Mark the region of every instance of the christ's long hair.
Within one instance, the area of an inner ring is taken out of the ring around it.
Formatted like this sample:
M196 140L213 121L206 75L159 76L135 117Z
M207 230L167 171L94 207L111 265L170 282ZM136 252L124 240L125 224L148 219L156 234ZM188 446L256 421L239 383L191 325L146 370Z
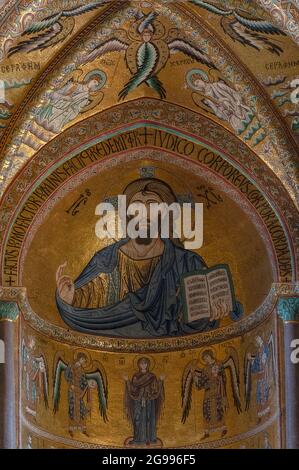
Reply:
M168 205L178 202L176 197L173 191L169 185L163 181L159 179L155 178L142 178L129 183L126 187L123 192L126 197L126 203L128 208L134 196L138 193L154 193L159 196L162 201ZM172 213L170 215L169 227L170 225L170 231L169 235L172 242L181 247L183 246L179 238L174 234L172 230L173 226Z

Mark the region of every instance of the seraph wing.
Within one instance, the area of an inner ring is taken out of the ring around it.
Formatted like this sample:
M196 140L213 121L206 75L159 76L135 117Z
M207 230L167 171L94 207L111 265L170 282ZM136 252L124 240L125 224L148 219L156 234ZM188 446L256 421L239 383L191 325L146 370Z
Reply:
M233 13L236 20L243 26L252 31L265 34L278 35L282 35L286 36L286 34L274 25L266 20L256 17L255 18L250 15L247 15L237 10L236 9Z
M48 377L49 377L48 371L48 367L47 362L45 357L42 353L40 356L35 359L43 366L42 375L42 391L44 403L46 408L48 408L49 396L49 381Z
M233 11L234 10L226 9L225 9L216 4L216 3L199 0L188 0L195 5L203 8L207 10L212 13L223 16L226 15L231 15Z
M54 379L53 394L53 398L54 402L53 409L54 414L58 411L59 405L60 396L61 382L61 374L67 369L68 365L59 357L56 363L56 365L54 371Z
M81 56L77 61L78 64L86 64L93 61L97 58L102 56L110 52L117 52L126 51L128 47L128 44L121 40L117 38L111 38L99 44L99 45L92 49L92 51L86 54L81 55Z
M239 367L238 360L232 355L231 354L223 364L224 369L229 371L231 383L232 393L233 391L234 404L239 414L242 410L241 401L240 390L240 386Z
M245 395L245 410L248 411L250 406L251 399L252 383L252 361L248 356L248 351L249 353L248 349L245 354L244 361L244 375Z
M8 58L19 51L28 52L34 51L36 50L46 48L59 42L59 35L63 35L63 26L60 21L56 21L53 25L49 26L48 28L37 34L32 37L30 33L26 34L26 29L22 36L27 35L28 37L20 42L14 46L9 47L7 54Z
M91 2L89 4L76 6L72 9L59 11L52 14L39 21L33 22L25 28L21 36L27 38L8 49L7 56L9 57L20 51L29 52L36 50L47 48L56 44L63 40L72 32L75 25L74 17L98 8L109 1L107 0L101 0L103 1Z
M146 83L159 94L161 99L164 99L166 96L166 91L162 83L157 76L153 76L147 80Z
M27 34L39 33L41 31L47 30L53 26L54 24L58 22L61 17L63 13L64 12L58 12L45 18L40 21L33 22L27 27L26 27L22 33L22 37L23 36Z
M225 33L229 35L232 40L237 41L245 46L249 46L259 51L265 48L270 52L279 55L283 52L282 48L275 43L275 42L270 40L261 33L252 30L247 28L234 17L233 18L221 17L221 25Z
M137 87L150 78L155 70L157 64L159 59L159 53L157 49L153 44L143 43L139 48L137 52L137 71L131 78L120 92L119 95L119 99L123 99L132 91Z
M97 385L98 396L99 404L99 410L102 417L105 423L108 421L107 413L108 405L108 388L107 381L106 377L98 367L97 369L91 372L87 373L86 372L86 376L87 380L92 380L96 381Z
M216 66L208 56L200 49L194 46L186 41L182 39L172 39L168 44L169 49L171 53L177 52L181 52L188 56L209 67L209 68L217 70Z
M23 35L28 34L36 33L50 28L51 27L62 18L67 17L79 16L80 15L86 13L90 11L98 8L109 1L107 0L101 0L103 1L91 2L88 4L75 7L71 9L59 11L55 13L44 18L40 21L33 22L24 30Z

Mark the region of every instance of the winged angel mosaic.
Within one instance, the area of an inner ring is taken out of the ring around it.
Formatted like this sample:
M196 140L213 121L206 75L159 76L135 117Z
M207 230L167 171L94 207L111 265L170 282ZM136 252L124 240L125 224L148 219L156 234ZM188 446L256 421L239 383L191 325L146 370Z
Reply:
M29 53L33 51L46 49L54 46L62 42L71 35L74 29L76 17L97 9L111 2L111 0L100 0L88 2L84 2L78 0L72 2L73 8L62 9L62 2L51 2L52 15L45 15L45 8L35 14L31 13L26 13L21 20L17 30L11 35L15 38L10 38L5 41L3 48L4 55L9 57L19 52L24 52ZM15 37L20 37L16 44Z
M131 92L144 83L158 93L161 99L166 98L166 91L161 81L158 76L159 72L164 68L168 60L170 54L180 52L207 66L208 68L217 69L215 65L209 58L205 52L185 39L176 36L176 29L166 34L164 26L157 19L159 13L153 12L146 14L139 11L128 33L123 30L116 30L113 36L103 42L99 42L93 49L82 55L77 61L78 65L86 64L95 60L111 52L125 52L125 56L126 64L131 73L130 79L119 93L119 99L124 99Z
M54 372L54 413L57 414L59 407L62 376L66 380L68 387L68 392L67 396L68 404L69 426L69 434L73 437L76 430L88 436L86 421L87 417L91 414L92 408L92 390L97 390L99 406L99 412L105 423L107 420L108 391L106 375L100 364L96 361L91 362L86 354L82 352L75 353L73 361L69 363L59 356L56 361Z
M201 355L200 360L202 367L195 361L191 361L185 368L182 379L182 422L185 423L189 415L192 402L192 392L195 387L198 391L204 390L202 414L204 423L204 434L202 439L208 438L211 433L220 432L222 437L227 434L227 428L225 420L228 408L227 385L227 373L229 374L234 403L238 413L241 413L241 405L238 355L234 348L229 348L226 359L221 361L217 359L215 352L211 349L204 350Z
M276 39L270 39L266 36L286 36L286 34L268 21L256 16L241 8L232 8L228 5L219 5L218 3L199 0L189 0L190 3L207 10L211 13L221 17L220 24L225 34L229 36L232 40L240 43L240 44L254 48L258 52L265 49L272 53L279 55L284 51L277 43Z
M49 392L49 378L47 362L44 354L37 350L34 338L30 338L28 345L23 338L21 347L22 359L22 379L25 390L26 402L26 413L36 418L38 404L42 401L46 409L48 408Z

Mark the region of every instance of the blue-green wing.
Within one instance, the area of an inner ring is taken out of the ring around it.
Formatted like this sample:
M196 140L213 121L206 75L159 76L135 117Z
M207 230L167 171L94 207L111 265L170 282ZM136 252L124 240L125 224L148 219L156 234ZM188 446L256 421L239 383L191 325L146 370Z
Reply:
M225 9L215 3L199 0L188 0L195 5L203 8L207 10L212 13L223 16L227 16L231 14L232 14L233 10L229 9Z
M99 404L99 409L100 413L103 418L104 422L108 421L107 413L108 405L108 388L106 378L98 368L94 371L89 373L86 373L86 376L87 380L92 380L96 381L97 385L98 396Z
M84 14L90 11L98 8L107 2L107 0L101 0L97 1L89 2L88 4L75 7L71 9L59 11L42 19L41 21L34 22L24 30L23 34L36 33L48 29L58 22L62 17L66 17L77 16Z
M58 411L59 405L60 396L61 380L61 374L67 369L68 365L60 358L58 358L55 369L54 370L54 377L55 375L54 384L53 397L54 403L53 408L54 414Z
M252 31L260 33L276 35L287 35L274 25L267 21L261 18L256 17L252 17L252 15L246 14L236 10L233 14L236 20L243 26L247 28Z
M164 99L166 96L166 91L163 85L163 84L156 75L154 75L146 81L146 84L153 89L159 94L161 99Z
M137 69L136 73L135 73L124 87L119 94L119 99L123 99L132 91L141 84L151 78L154 73L157 64L159 59L159 52L155 45L151 43L143 43L138 49L136 58L137 64Z
M24 339L22 341L21 347L22 361L23 365L27 363L27 349Z
M217 69L216 65L213 62L205 52L199 48L190 43L185 40L177 38L178 39L171 40L168 44L169 49L171 53L181 52L195 60L213 69Z

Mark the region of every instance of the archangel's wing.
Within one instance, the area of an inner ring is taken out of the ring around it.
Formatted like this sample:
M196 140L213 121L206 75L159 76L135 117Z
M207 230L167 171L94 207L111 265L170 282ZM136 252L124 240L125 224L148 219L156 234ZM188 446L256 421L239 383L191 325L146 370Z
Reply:
M212 61L201 49L197 47L182 39L174 39L167 43L171 53L181 52L195 60L207 66L212 69L217 69L216 65Z
M229 371L231 383L232 393L233 391L234 404L239 414L242 410L240 392L240 386L239 369L238 360L232 355L231 354L223 364L224 369Z
M48 408L49 396L49 384L48 377L49 377L48 373L48 369L47 362L45 357L42 353L40 356L35 359L38 363L40 368L40 372L42 377L42 392L44 403L46 408Z
M252 383L252 361L248 356L248 352L250 351L246 351L244 359L244 374L245 394L245 410L248 411L250 406L251 399Z
M39 21L34 21L26 27L22 34L23 40L17 44L8 48L8 57L20 51L29 52L50 47L62 41L72 32L75 25L74 17L78 16L98 8L109 1L107 0L97 0L84 5L77 4L72 8L59 11L47 16Z
M68 365L59 357L57 360L56 365L54 369L54 386L53 395L54 403L53 408L54 414L58 411L59 405L60 396L61 380L61 374L67 369Z
M271 333L268 340L268 344L270 356L270 361L272 372L272 377L273 383L276 387L277 379L276 375L277 367L275 351L275 346L274 341L273 334L271 331Z
M192 393L194 378L194 363L189 363L186 367L183 374L181 387L182 407L182 420L181 418L182 423L185 423L190 411L192 400Z
M94 380L97 384L97 388L99 404L99 410L104 422L108 421L107 413L108 403L108 386L106 377L98 367L97 369L91 372L85 374L88 381L90 380Z
M77 65L86 64L92 62L97 58L102 56L110 52L117 52L126 51L128 47L128 44L118 38L114 37L102 42L95 47L89 52L81 55L77 60Z
M27 348L25 342L25 341L26 340L22 339L21 347L21 351L22 361L23 365L27 363Z

